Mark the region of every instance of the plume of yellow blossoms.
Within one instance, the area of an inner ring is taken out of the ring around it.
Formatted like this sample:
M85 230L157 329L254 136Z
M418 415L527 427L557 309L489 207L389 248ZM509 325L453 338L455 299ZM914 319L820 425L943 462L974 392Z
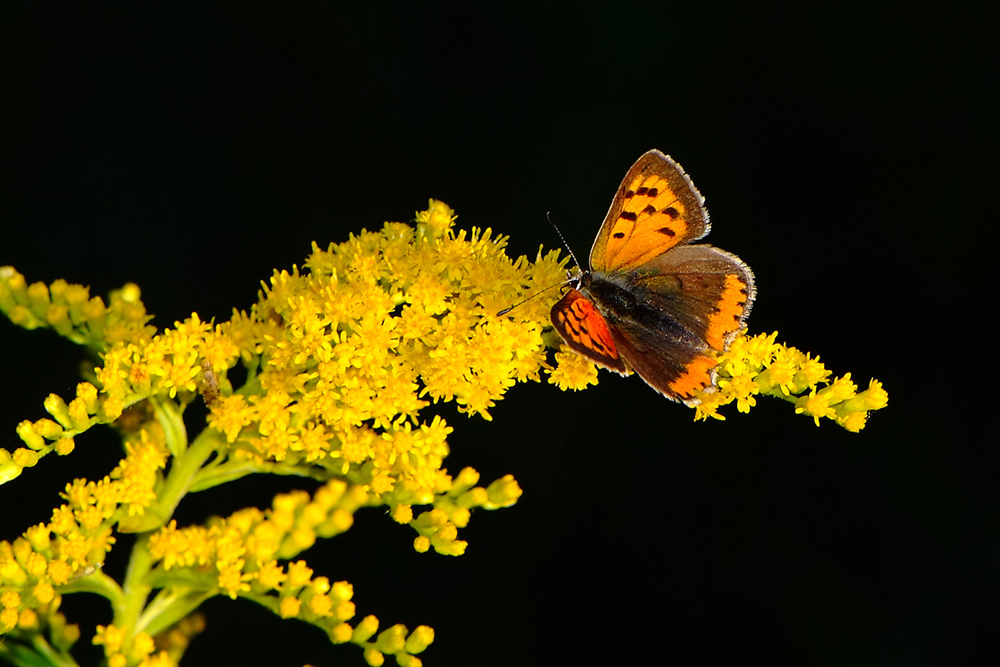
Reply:
M745 335L737 336L727 351L721 355L717 369L717 389L699 394L700 402L696 407L696 419L725 419L718 412L719 407L735 401L740 412L748 412L756 403L755 395L764 394L787 400L794 404L796 413L812 417L818 427L821 418L830 418L850 432L857 432L864 428L869 412L886 407L889 396L877 379L870 380L868 388L859 393L849 374L830 380L831 372L817 359L792 347L776 343L777 332L749 337Z
M735 401L739 412L748 412L756 403L756 395L763 394L789 401L795 406L795 412L814 418L817 426L822 418L831 419L849 431L857 432L864 428L870 411L884 408L888 403L888 395L878 380L870 380L868 388L859 393L849 374L830 380L831 373L819 360L794 348L775 342L777 332L752 336L742 333L735 338L727 351L720 355L716 369L716 386L697 394L698 403L694 405L696 420L725 419L718 409ZM592 363L570 351L561 351L554 354L559 366L550 371L550 381L565 389L579 390L597 382L597 369Z
M275 272L252 309L219 324L203 323L196 314L161 333L152 327L135 284L110 293L109 303L66 281L29 284L11 267L0 268L0 311L22 328L49 328L93 351L99 359L70 402L52 393L43 404L50 417L21 423L16 430L25 446L11 452L0 448L0 483L9 482L49 453L71 454L78 436L98 424L111 424L122 433L125 456L114 470L98 482L79 478L68 485L49 522L31 527L12 542L0 541L0 657L18 663L30 648L54 664L74 664L68 651L80 633L59 611L62 594L83 591L100 594L110 601L114 619L94 636L112 667L177 665L190 639L204 628L197 607L216 594L251 599L283 618L299 618L324 630L333 642L358 644L368 665L379 666L389 654L403 667L420 667L419 655L435 638L430 628L393 625L381 631L375 615L356 621L352 585L316 575L298 555L317 541L349 530L360 508L378 506L415 531L414 549L460 556L467 544L457 536L476 508L495 509L513 505L522 492L511 475L480 487L478 473L469 467L452 476L444 467L451 429L440 416L422 420L419 412L431 402L454 401L461 412L490 419L489 410L515 382L538 381L542 368L561 389L580 389L597 382L596 367L569 351L556 352L557 367L546 364L546 344L554 344L548 312L558 294L548 292L497 318L497 312L565 279L565 262L554 252L513 261L504 253L506 239L481 230L454 230L452 209L434 200L413 226L393 222L322 250L314 244L305 269ZM775 344L773 335L738 339L720 361L718 391L703 396L695 418L718 417L717 408L734 400L746 412L758 392L790 399L807 416L833 418L850 430L860 430L868 411L885 405L885 393L877 383L858 395L848 377L817 388L830 374L807 356ZM172 517L183 497L257 472L309 477L322 484L315 493L298 492L276 496L269 510L247 509L194 526L178 527ZM124 582L118 583L101 570L118 532L138 534ZM209 408L207 428L189 440L182 418L185 408L200 397ZM241 363L246 377L235 386L229 374Z

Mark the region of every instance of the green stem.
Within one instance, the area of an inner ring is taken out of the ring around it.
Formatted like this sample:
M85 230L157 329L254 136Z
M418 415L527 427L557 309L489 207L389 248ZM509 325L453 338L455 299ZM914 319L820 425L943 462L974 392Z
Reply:
M294 465L266 462L253 462L245 460L240 460L221 464L211 468L200 469L192 481L189 491L193 492L202 491L255 473L306 477L323 482L328 481L332 473L319 469L310 468L300 465Z
M221 435L209 428L205 428L182 455L174 457L171 461L171 468L158 494L157 501L138 521L127 525L128 532L144 533L154 530L166 524L172 516L177 506L190 489L195 476L211 455L216 452L220 444ZM126 525L124 522L119 526L124 529Z
M78 663L70 655L56 650L40 635L36 635L32 640L33 647L37 653L45 657L48 662L55 667L78 667Z
M198 590L183 586L172 586L161 590L145 609L138 620L136 627L136 632L144 631L151 635L155 636L183 619L199 607L207 600L216 595L217 591Z
M3 637L3 641L0 641L0 662L21 667L78 667L78 663L69 655L59 651L51 646L42 635L32 633L29 638L19 636L18 632L11 632Z
M150 396L148 400L158 421L164 429L165 438L168 449L175 458L182 456L187 448L187 435L181 411L175 402L167 398L158 396Z
M123 600L123 592L117 581L99 570L78 578L64 585L59 586L57 590L62 594L85 592L99 595L107 599L113 607L121 604Z
M132 550L130 561L125 576L123 587L123 594L121 602L114 606L114 624L120 628L127 628L129 637L135 637L137 622L152 589L148 582L148 576L153 562L153 558L149 548L149 534L144 534L139 537Z
M158 497L159 513L164 517L164 521L171 516L182 498L189 492L192 483L198 472L213 453L219 448L221 435L212 429L206 427L196 438L184 455L173 459L170 472Z

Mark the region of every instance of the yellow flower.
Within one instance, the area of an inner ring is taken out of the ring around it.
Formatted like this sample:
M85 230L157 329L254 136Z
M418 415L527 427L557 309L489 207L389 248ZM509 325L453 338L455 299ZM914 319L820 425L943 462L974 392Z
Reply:
M148 340L154 329L146 325L149 318L139 299L139 288L131 283L110 294L111 306L106 306L100 297L90 297L88 288L81 285L73 285L58 279L48 286L40 282L28 286L23 276L11 267L0 267L0 311L7 315L15 324L30 329L41 327L51 328L59 334L79 344L83 344L97 350L105 350L116 343Z
M562 390L572 390L577 391L586 388L590 385L596 385L598 381L597 367L591 362L582 356L570 351L560 351L555 354L557 367L549 371L549 383L554 384Z
M794 348L775 343L777 332L749 337L741 334L732 343L727 351L720 356L717 368L717 387L699 393L700 403L696 405L695 419L724 418L717 409L736 400L739 412L748 412L756 403L756 395L764 394L790 401L794 404L796 413L812 417L818 426L822 418L831 419L850 431L857 432L865 425L869 411L887 406L887 395L879 382L874 380L863 395L857 393L849 373L842 377L829 380L831 373L819 360Z
M114 626L110 624L106 626L102 625L96 625L96 632L92 643L95 645L103 645L106 657L120 651L123 645L126 635L125 629Z
M456 216L452 209L442 202L431 199L427 210L423 211L417 212L415 218L418 225L418 229L431 238L439 238L443 236L451 229Z

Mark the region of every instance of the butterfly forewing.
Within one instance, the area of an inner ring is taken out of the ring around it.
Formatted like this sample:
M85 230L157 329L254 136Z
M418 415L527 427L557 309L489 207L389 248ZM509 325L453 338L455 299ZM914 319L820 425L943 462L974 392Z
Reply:
M679 165L660 151L652 150L642 156L630 169L622 183L591 250L590 265L593 271L628 271L648 262L673 247L702 238L709 230L708 214L703 205L703 198Z
M554 327L571 349L600 365L620 373L627 372L625 364L618 352L612 335L605 320L597 310L592 301L588 299L577 289L570 289L552 309L551 317Z

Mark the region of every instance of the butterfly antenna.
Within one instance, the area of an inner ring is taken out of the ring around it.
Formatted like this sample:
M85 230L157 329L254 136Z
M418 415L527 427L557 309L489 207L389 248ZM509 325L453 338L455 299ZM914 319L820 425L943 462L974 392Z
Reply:
M564 281L557 284L551 285L547 287L504 309L498 312L496 316L499 317L505 315L517 307L538 296L552 289L566 285L570 281Z
M552 217L551 212L547 212L546 217L555 230L562 242L565 248L573 259L576 266L581 268L581 265L570 247L566 241L564 236Z
M572 282L572 280L567 280L545 288L512 305L498 312L497 317L505 315L515 308L536 297L552 289L564 286ZM580 266L579 262L552 217L551 212L547 212L546 217L555 230L567 251L573 259L577 267Z

